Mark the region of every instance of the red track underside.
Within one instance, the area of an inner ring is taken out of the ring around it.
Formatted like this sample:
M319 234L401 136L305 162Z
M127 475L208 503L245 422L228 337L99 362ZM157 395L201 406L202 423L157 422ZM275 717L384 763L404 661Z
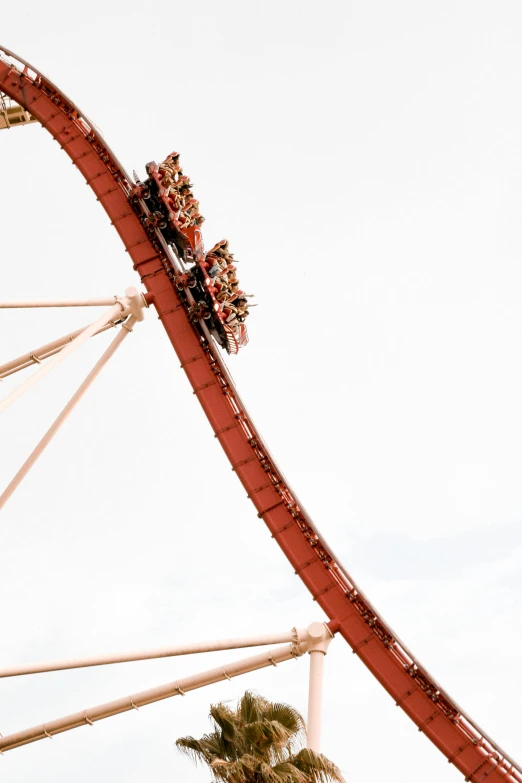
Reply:
M522 783L522 772L459 708L412 656L392 632L334 557L287 483L255 428L216 349L202 340L190 321L176 291L170 264L159 243L148 236L127 198L133 184L103 140L84 116L53 84L17 58L15 63L0 59L0 90L31 112L67 153L93 190L120 236L144 285L153 297L154 305L192 387L228 459L261 518L314 598L358 656L416 725L468 779L477 783L488 777L491 783ZM0 50L0 56L15 57L6 50Z

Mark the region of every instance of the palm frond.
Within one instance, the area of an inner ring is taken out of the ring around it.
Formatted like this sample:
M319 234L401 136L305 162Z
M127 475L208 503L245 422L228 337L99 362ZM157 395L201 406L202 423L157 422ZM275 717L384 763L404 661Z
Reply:
M201 763L208 763L208 753L201 741L189 736L177 739L175 743L180 752L192 759L196 764Z
M331 761L322 754L316 753L308 748L304 748L288 760L298 769L308 776L309 780L315 783L346 783L340 769Z
M306 729L305 721L301 714L294 708L287 704L281 703L271 703L265 714L266 720L277 721L286 728L290 733L295 734L304 733Z
M211 705L210 716L217 728L219 728L225 740L233 742L236 736L238 724L237 714L226 705L222 703L215 705Z
M273 767L274 773L276 773L281 783L309 783L310 780L308 776L293 764L287 760L278 764Z
M269 709L266 714L266 718L272 722L276 722L286 730L287 734L287 741L286 745L289 753L294 753L301 747L306 738L306 726L305 721L301 714L294 708L289 705L282 703L271 703Z
M239 701L238 703L237 714L241 721L246 724L256 722L262 718L267 706L268 702L265 698L252 691L246 691Z

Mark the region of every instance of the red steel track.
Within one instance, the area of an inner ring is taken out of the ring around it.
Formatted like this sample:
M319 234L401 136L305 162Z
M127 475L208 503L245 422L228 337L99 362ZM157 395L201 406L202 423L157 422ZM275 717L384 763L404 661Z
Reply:
M180 362L217 438L257 512L316 601L331 620L330 627L341 634L361 660L417 726L465 776L466 780L478 783L489 777L488 783L522 783L522 769L468 717L420 664L384 621L356 585L319 533L275 462L255 427L214 344L200 336L190 320L176 290L172 262L160 236L149 237L128 198L134 184L94 126L66 96L31 66L6 49L0 48L0 90L29 111L53 137L74 163L94 192L121 238L151 298Z

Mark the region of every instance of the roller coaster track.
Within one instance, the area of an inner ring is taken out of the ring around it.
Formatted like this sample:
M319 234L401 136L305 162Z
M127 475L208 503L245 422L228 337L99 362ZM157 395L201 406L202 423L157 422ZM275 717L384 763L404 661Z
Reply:
M153 237L144 229L143 218L148 214L145 202L132 203L129 199L135 184L120 164L93 124L60 90L34 68L8 50L0 47L0 90L30 112L53 137L79 170L110 218L147 290L193 390L235 472L262 520L313 597L330 619L330 629L339 633L401 708L469 782L478 783L488 777L488 783L522 783L522 769L488 737L438 684L388 626L348 574L307 514L264 443L245 407L217 348L211 339L201 335L191 322L175 284L176 271L171 252L158 232Z

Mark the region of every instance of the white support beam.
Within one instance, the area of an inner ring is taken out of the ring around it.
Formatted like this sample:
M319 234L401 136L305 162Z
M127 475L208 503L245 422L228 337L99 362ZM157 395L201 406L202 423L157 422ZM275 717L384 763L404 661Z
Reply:
M32 742L51 737L62 732L78 727L92 724L107 717L135 709L145 705L179 695L183 695L187 692L269 666L273 666L299 656L306 651L308 642L302 647L292 644L287 644L267 650L260 654L232 663L219 666L201 673L90 708L74 714L55 720L0 738L0 753Z
M0 301L0 309L42 308L84 307L97 306L109 307L118 303L119 298L115 296L109 298L85 299L75 300L77 299L63 300L22 300Z
M308 629L308 633L312 640L308 651L310 656L309 693L307 731L307 748L317 753L320 752L321 721L324 659L333 635L326 624L317 622L311 624Z
M40 347L26 353L0 366L0 380L36 364L40 364L41 362L57 353L66 345L73 340L88 327L84 326ZM109 322L95 334L99 334L116 326L115 322Z
M75 407L128 334L132 331L132 328L136 321L136 316L131 315L121 328L116 336L69 401L62 410L51 426L0 496L0 510L1 510L49 444Z
M142 308L148 306L143 295L132 287L127 289L126 296L121 298L107 311L83 331L50 360L44 364L30 377L0 402L0 414L26 391L35 384L101 329L111 322L131 314L139 321L143 320Z
M55 671L59 671L127 662L188 655L285 643L304 644L309 641L307 629L295 629L291 631L273 634L261 635L253 637L206 641L198 643L185 644L163 648L75 659L23 665L0 669L0 678L4 678Z

